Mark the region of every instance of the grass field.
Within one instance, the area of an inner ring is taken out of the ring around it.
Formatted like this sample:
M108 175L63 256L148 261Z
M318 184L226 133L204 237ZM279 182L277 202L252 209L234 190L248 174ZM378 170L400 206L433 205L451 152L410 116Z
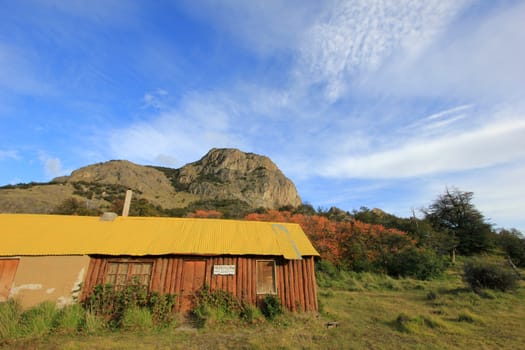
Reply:
M525 343L525 287L523 282L517 291L507 293L490 291L477 294L466 288L460 277L457 268L448 271L442 279L431 281L420 281L408 279L397 279L365 273L343 275L337 281L323 280L318 294L322 310L320 314L285 314L272 321L265 321L251 325L236 321L211 324L202 329L180 328L141 332L122 331L118 332L100 331L91 335L70 333L18 339L4 339L0 346L7 349L331 349L522 349ZM328 321L338 321L338 327L330 328L325 327Z

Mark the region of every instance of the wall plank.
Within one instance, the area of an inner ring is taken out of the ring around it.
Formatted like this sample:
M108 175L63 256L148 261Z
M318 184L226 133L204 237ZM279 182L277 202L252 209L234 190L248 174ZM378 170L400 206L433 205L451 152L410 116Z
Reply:
M311 300L309 286L309 277L307 271L307 264L308 260L307 259L303 259L300 264L300 268L302 272L302 278L300 282L302 283L304 292L304 301L303 299L304 305L304 310L311 310L311 306L310 302Z
M286 306L286 301L284 284L283 279L283 263L281 259L276 260L277 277L276 275L277 281L277 285L278 293L280 301L283 306Z

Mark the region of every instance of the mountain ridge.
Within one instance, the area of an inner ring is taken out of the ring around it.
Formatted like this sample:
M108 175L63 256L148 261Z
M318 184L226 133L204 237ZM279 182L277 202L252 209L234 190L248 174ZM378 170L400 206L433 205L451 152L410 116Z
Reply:
M238 202L252 209L261 207L271 209L287 206L297 207L302 204L294 183L286 177L272 160L268 157L231 148L213 148L200 159L178 168L172 168L148 165L139 165L126 160L114 160L88 165L75 170L70 175L58 177L48 183L5 186L0 189L0 212L16 212L51 213L64 201L70 198L85 203L85 206L96 211L104 211L114 208L122 198L126 189L131 189L135 192L134 197L161 209L177 209L189 207L193 204L212 201L219 202L223 201Z

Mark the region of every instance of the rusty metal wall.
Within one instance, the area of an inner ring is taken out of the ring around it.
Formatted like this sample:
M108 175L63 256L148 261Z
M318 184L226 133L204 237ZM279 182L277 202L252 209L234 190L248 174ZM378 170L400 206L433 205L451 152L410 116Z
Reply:
M124 257L92 256L84 284L83 298L87 297L95 285L105 283L108 261L117 261L121 259L128 261L153 259L153 267L149 290L179 295L186 295L184 277L184 261L190 260L205 261L204 283L209 286L211 290L224 290L230 292L239 299L255 305L264 296L256 294L256 260L268 260L269 256L215 256L211 257L189 256L172 256L134 258ZM283 306L292 311L317 311L318 309L313 257L306 257L301 260L287 260L275 256L276 266L276 275L277 293ZM235 265L235 275L221 275L213 274L213 265ZM180 311L181 304L179 299L177 307Z

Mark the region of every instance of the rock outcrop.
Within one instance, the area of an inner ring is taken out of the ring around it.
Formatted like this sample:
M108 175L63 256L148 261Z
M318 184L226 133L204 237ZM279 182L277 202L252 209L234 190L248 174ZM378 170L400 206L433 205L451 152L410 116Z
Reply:
M301 200L294 185L268 157L240 151L236 149L212 149L200 160L186 165L179 169L176 181L176 186L200 197L215 199L237 199L245 201L253 207L277 208L285 205L297 206L301 204Z
M174 189L164 173L156 169L140 165L124 160L114 160L106 162L90 165L79 169L72 172L70 176L57 178L52 181L57 182L82 182L106 184L118 184L138 191L141 193L146 193L151 196L165 196L174 194Z

